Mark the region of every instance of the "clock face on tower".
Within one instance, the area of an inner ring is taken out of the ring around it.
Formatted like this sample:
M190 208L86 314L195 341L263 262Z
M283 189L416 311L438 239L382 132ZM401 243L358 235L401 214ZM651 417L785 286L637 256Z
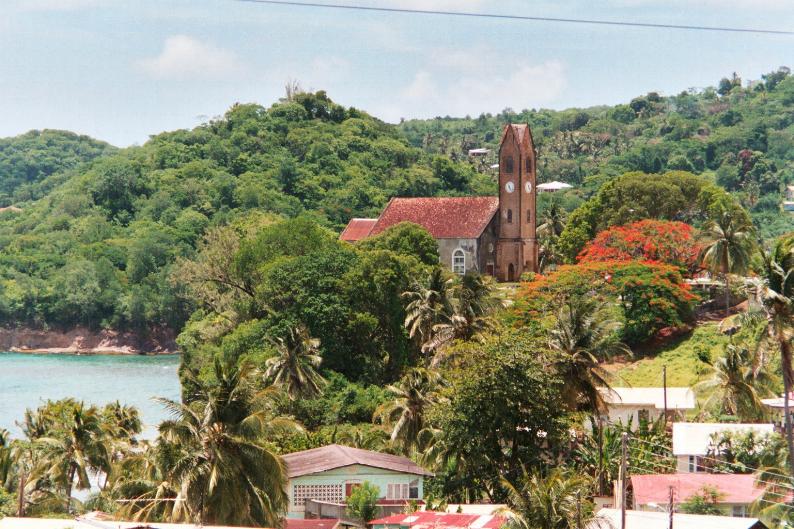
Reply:
M530 182L526 182L525 185L525 190L527 193L531 193L532 189L532 183Z
M508 181L505 185L505 190L507 193L511 193L514 191L515 187L514 182L510 181Z

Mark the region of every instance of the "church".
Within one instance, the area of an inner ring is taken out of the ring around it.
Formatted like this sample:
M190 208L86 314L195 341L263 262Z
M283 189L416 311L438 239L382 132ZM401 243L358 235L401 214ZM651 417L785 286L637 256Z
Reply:
M499 195L495 197L392 198L377 219L353 218L339 236L343 241L354 242L378 234L391 226L407 221L423 226L438 241L440 260L455 273L462 274L473 271L494 276L501 281L516 281L524 272L536 272L538 264L538 245L536 237L536 169L535 150L530 128L527 124L507 124L504 129L499 146Z

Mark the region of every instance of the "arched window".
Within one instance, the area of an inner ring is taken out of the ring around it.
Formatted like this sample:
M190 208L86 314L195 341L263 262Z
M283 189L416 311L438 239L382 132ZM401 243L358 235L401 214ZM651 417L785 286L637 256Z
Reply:
M526 213L526 221L527 223L531 223L531 217L532 219L531 210L528 209Z
M465 264L465 255L462 249L457 249L453 252L452 261L452 267L453 273L464 275L466 267Z
M507 222L508 224L512 224L513 220L513 214L511 209L508 209L507 212Z
M504 165L505 173L513 173L514 165L513 157L508 155L504 157Z
M531 172L531 160L528 156L526 159L526 172L529 173Z

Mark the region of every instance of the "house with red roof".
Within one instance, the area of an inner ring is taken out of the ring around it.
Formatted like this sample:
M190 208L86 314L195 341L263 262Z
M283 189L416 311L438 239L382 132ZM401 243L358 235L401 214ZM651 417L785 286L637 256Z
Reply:
M371 521L369 525L373 529L498 529L502 527L506 520L503 516L492 514L467 514L427 511L419 511L408 514L397 514Z
M456 273L461 274L473 271L494 276L501 281L515 281L525 272L537 272L538 258L538 245L536 235L536 154L530 128L525 124L507 124L502 134L499 151L499 195L494 197L468 197L392 198L377 219L353 218L340 235L340 239L353 243L378 234L391 227L404 222L417 224L425 228L438 242L440 261Z
M719 494L717 504L728 516L746 516L752 503L759 499L765 490L757 485L755 476L750 474L678 473L674 474L635 475L630 478L629 490L633 501L633 508L642 511L656 511L669 508L671 492L674 505L680 505L696 495L702 495L704 490L715 491Z

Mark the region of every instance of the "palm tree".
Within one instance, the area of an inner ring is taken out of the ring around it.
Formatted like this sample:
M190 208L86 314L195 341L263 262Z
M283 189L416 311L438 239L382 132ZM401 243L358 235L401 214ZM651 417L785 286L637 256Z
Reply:
M794 475L794 437L790 409L790 395L794 378L792 370L792 328L794 316L794 234L779 240L772 252L764 252L765 285L762 286L760 295L768 320L767 330L770 336L779 345L784 386L784 409L790 471Z
M98 408L69 399L53 403L48 412L52 414L52 429L43 437L39 437L35 442L42 452L42 464L48 478L63 488L65 495L67 512L71 512L72 490L74 486L81 490L90 488L89 472L109 472L109 440L103 426L102 416Z
M584 478L576 475L570 476L558 468L545 477L537 473L528 475L526 469L516 486L503 478L503 483L507 490L510 509L506 514L508 519L507 526L511 529L573 529L586 526L593 518L593 505L586 501L590 494L590 482Z
M744 274L749 266L753 249L752 226L746 217L731 211L723 210L717 219L709 223L705 229L704 236L707 242L702 251L700 257L702 264L713 274L721 274L725 283L726 315L729 311L730 293L729 274Z
M142 430L142 423L138 409L132 406L121 404L118 400L105 406L102 412L104 421L109 432L112 437L126 441L133 442L136 435L140 434Z
M549 201L541 216L538 220L539 224L537 230L538 236L550 236L555 238L560 236L565 227L566 219L567 215L561 201L554 195Z
M629 349L617 339L617 332L620 327L620 323L610 318L605 305L590 297L577 297L564 299L557 315L555 324L549 332L549 346L561 354L556 366L565 384L563 395L571 410L581 410L583 405L591 411L604 410L606 406L600 388L609 389L609 374L600 364L618 353L631 354Z
M454 279L448 277L440 267L436 267L428 276L425 282L415 281L410 290L403 293L402 297L407 300L405 324L411 338L417 340L420 346L428 342L431 338L434 326L452 313L452 307L450 295Z
M384 423L392 428L391 441L400 444L406 453L413 448L419 448L420 433L426 426L426 415L430 407L438 402L438 390L443 383L441 377L437 372L423 368L414 368L407 371L398 384L386 386L393 399L378 408L375 413L375 418L381 419Z
M705 407L720 407L722 412L737 416L742 421L750 421L762 418L764 414L764 409L761 401L762 393L769 393L769 388L772 381L763 369L756 369L756 363L751 352L747 348L731 343L726 347L724 356L718 359L713 366L714 373L712 378L698 384L695 388L705 390L710 396L704 404Z
M254 525L276 527L287 506L285 469L282 461L266 444L275 434L298 428L293 422L274 416L274 398L279 393L271 389L255 393L252 369L245 365L226 367L217 359L214 366L215 384L192 381L197 389L187 404L160 399L175 418L160 424L160 442L176 454L168 474L168 480L178 492L171 516L173 521L188 521L199 524Z
M285 389L291 400L300 397L311 398L321 393L326 382L316 370L321 365L322 359L318 352L319 340L309 336L308 331L304 326L288 329L286 338L279 338L275 340L277 355L267 360L265 377L275 385Z
M445 321L434 326L432 336L423 347L423 351L430 352L437 351L445 345L455 340L470 340L492 326L492 322L489 315L499 304L494 295L492 284L478 274L468 273L462 277L453 290L454 294L452 302L453 308L451 313L446 316ZM438 364L441 358L437 356L432 364Z

